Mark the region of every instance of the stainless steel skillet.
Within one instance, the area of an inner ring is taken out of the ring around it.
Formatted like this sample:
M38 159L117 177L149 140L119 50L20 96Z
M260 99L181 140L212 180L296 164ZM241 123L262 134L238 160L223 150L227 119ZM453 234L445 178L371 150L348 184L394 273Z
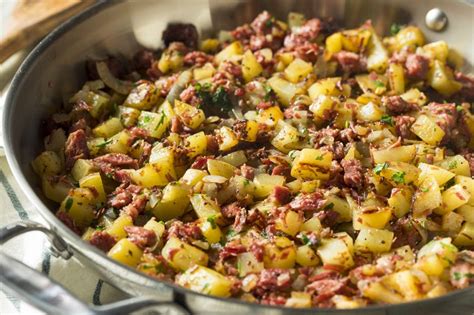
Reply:
M62 25L42 41L31 53L20 68L13 81L6 102L3 119L5 150L9 164L19 184L50 226L42 229L51 234L53 243L64 258L72 257L79 260L86 266L100 272L106 281L135 297L139 298L106 308L92 308L78 301L39 274L27 270L18 262L0 253L0 279L9 287L21 293L23 297L49 313L97 313L120 314L152 304L160 304L161 308L183 313L188 312L203 314L219 313L286 314L320 313L324 314L414 314L419 312L437 314L463 314L467 311L456 312L458 303L471 305L474 310L474 287L454 292L439 298L389 306L377 306L354 310L311 309L299 310L250 304L232 299L223 299L207 296L155 280L109 259L104 254L83 241L59 221L53 214L54 206L43 197L37 178L30 167L30 161L40 152L42 140L39 135L40 121L54 111L56 105L80 87L85 76L83 64L87 59L119 54L131 56L141 45L156 49L160 44L160 34L168 22L184 21L194 23L204 35L212 33L212 30L229 29L250 20L264 8L283 19L291 11L304 12L307 16L324 17L332 16L349 27L358 25L370 17L378 32L387 32L392 23L415 23L423 29L429 40L443 39L462 53L467 59L464 71L471 72L474 61L474 6L465 1L443 0L285 0L159 0L125 1L101 1L89 9ZM436 6L446 14L447 23L441 32L435 32L425 26L425 14ZM16 235L36 227L26 222L12 227L5 227L0 232L0 238L4 241Z

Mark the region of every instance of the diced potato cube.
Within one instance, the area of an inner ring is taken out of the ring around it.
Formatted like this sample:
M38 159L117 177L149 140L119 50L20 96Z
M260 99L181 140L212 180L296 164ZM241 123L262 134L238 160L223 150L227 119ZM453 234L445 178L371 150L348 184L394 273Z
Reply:
M447 213L442 216L441 227L443 231L448 231L446 232L454 233L459 232L460 229L464 220L463 216L455 212L452 211Z
M93 173L86 176L80 179L79 184L80 188L89 188L96 197L97 202L101 203L105 203L106 199L106 195L100 173L96 172L98 173Z
M299 247L298 246L296 253L296 262L300 265L305 267L309 267L318 265L320 261L314 250L308 245L304 245Z
M242 150L238 150L221 157L218 159L229 164L235 167L238 167L242 165L247 162L247 158L245 152Z
M297 58L291 62L285 70L284 72L286 77L290 82L295 83L299 82L312 72L313 69L312 64L301 59Z
M185 141L185 145L188 150L188 151L187 155L191 158L193 158L206 152L208 143L207 138L203 131L198 133L194 134L187 137Z
M132 217L126 214L121 214L117 219L113 221L112 225L108 227L105 231L110 235L114 237L117 240L124 239L127 235L127 234L124 229L124 227L129 226L133 226L133 221Z
M118 241L110 250L107 255L113 259L128 266L132 267L136 267L140 262L143 252L140 248L128 239L125 238Z
M49 199L54 201L58 203L62 202L68 195L70 189L75 188L70 182L62 180L56 176L42 176L41 180L42 190L45 196Z
M411 131L419 137L425 142L432 145L438 145L444 137L445 133L432 119L425 115L420 115L415 122L411 127Z
M256 120L260 123L272 126L276 125L278 122L284 118L283 114L279 106L273 106L266 109L260 111Z
M151 164L146 164L141 168L137 170L133 170L129 173L132 181L136 184L148 188L156 186L164 186L170 182L170 180L174 180L176 177L174 173L174 167L171 165L171 169L160 163L155 163Z
M331 300L337 309L350 309L359 308L365 306L366 306L367 302L362 299L355 297L349 297L342 295L336 295L331 298Z
M463 156L459 155L454 155L456 156L451 156L447 157L442 161L439 164L439 166L457 175L459 175L469 177L471 176L470 168L469 163Z
M108 153L122 153L126 154L129 149L128 143L131 136L128 130L122 130L107 140L103 140L100 142L95 144L96 148L93 149L98 151L105 146L105 151ZM101 139L100 137L96 139ZM94 150L91 150L91 154L92 152Z
M322 225L319 219L315 216L312 217L302 224L302 225L300 229L302 231L317 232L322 230Z
M396 42L397 50L401 50L403 47L410 46L423 46L425 42L425 38L422 31L417 27L413 26L409 26L402 29L396 34L395 38Z
M142 111L138 119L137 127L144 129L148 132L150 136L156 138L160 138L164 134L171 122L171 118L167 116L165 112L161 111L158 113L150 112L146 111Z
M314 117L320 120L326 120L325 117L327 117L330 112L339 104L339 100L337 98L324 95L320 95L315 98L314 102L310 105L309 109L313 113Z
M455 238L453 243L457 246L474 246L474 223L469 222L465 222L457 236Z
M123 106L118 106L117 109L117 115L120 120L120 121L124 127L129 127L134 126L137 122L141 111L137 109L129 107Z
M73 221L78 227L83 228L89 226L92 222L95 216L95 197L93 193L90 189L86 188L76 188L70 190L66 198L62 202L59 211L65 212L71 217Z
M376 207L370 206L370 207L358 209L353 214L353 227L357 230L365 228L363 227L376 228L380 229L384 228L390 219L392 214L391 207Z
M202 180L202 178L208 174L206 171L194 169L187 169L185 173L180 180L189 186L192 187Z
M261 272L264 268L264 263L260 261L258 261L254 254L250 252L246 252L237 255L237 264L239 275L240 277L244 277L249 274L252 273L257 273Z
M421 182L427 177L425 176L430 176L434 177L440 187L441 186L443 185L455 176L455 174L442 168L438 166L433 165L424 163L419 163L418 167L421 171L417 181Z
M243 50L242 45L239 41L235 41L223 49L218 53L216 55L214 59L217 64L219 64L224 61L230 60L235 56L241 55L243 54Z
M175 237L171 237L167 242L163 248L161 252L164 259L173 267L181 271L185 271L195 265L206 266L208 262L208 255L201 250L193 246L186 243Z
M462 206L461 206L455 210L456 212L457 213L461 215L466 222L474 223L474 205L466 204Z
M141 80L137 86L132 89L130 93L127 97L124 103L124 106L135 108L141 110L148 110L152 108L157 102L159 98L159 91L153 82Z
M324 265L330 265L339 266L345 269L352 267L354 263L350 248L343 239L337 238L331 238L329 239L322 239L322 244L317 250L317 252L322 261Z
M393 91L397 94L401 94L405 92L405 81L404 70L402 65L397 63L390 63L389 66L388 74L389 78L389 83L392 91Z
M285 237L276 237L273 243L266 244L264 247L264 264L265 268L279 268L286 269L293 268L295 264L296 260L296 249L292 241Z
M358 119L363 121L370 122L380 121L382 117L383 113L383 112L378 105L372 102L371 102L359 107L357 113L357 117Z
M93 173L96 169L96 168L93 163L89 160L81 159L77 159L71 171L71 173L74 179L77 181L89 174Z
M252 51L248 50L244 53L242 60L242 75L245 81L248 82L259 75L260 75L263 70L262 66L258 62Z
M390 290L384 286L379 282L369 282L366 287L362 289L362 295L365 297L377 302L379 302L391 304L395 304L402 303L404 300L401 295Z
M227 297L231 295L230 291L232 287L233 283L228 279L224 276L216 271L205 267L197 265L187 270L178 278L177 283L182 286L186 288L190 289L194 291L219 297Z
M286 307L301 308L310 308L312 305L312 299L311 294L304 292L298 292L292 291L291 293L291 297L286 301L285 305Z
M212 244L219 243L222 237L222 233L220 228L216 223L214 217L211 216L206 219L202 220L201 219L200 228L202 233L208 243Z
M403 162L410 163L415 158L416 152L416 147L413 145L404 145L402 146L379 150L372 150L371 152L375 163L381 163L393 161Z
M456 184L445 190L442 194L442 204L439 208L435 209L435 213L440 214L445 214L467 203L471 197L470 193L459 184Z
M190 200L189 193L190 195L190 190L189 186L183 183L177 182L172 182L167 185L163 190L161 200L153 207L152 211L155 216L160 220L166 221L175 218L179 217L184 214L189 204Z
M193 106L179 100L175 100L175 104L174 109L175 113L186 126L192 129L198 128L205 119L205 115L203 111Z
M325 180L329 178L329 170L332 160L332 153L327 151L323 151L318 149L310 149L306 148L301 151L299 155L293 162L291 170L291 176L296 178L307 179L320 179Z
M414 300L420 298L421 293L419 289L419 284L416 278L410 270L404 270L389 275L383 278L382 283L386 286L393 289L404 297L408 301Z
M417 262L415 266L415 267L420 269L428 275L433 276L440 276L443 272L445 268L445 264L443 263L443 259L438 255L427 255L425 256L420 258Z
M286 213L286 214L284 218L277 218L275 222L275 227L276 229L285 233L291 236L295 236L297 232L301 229L300 228L303 223L303 217L296 212L291 210Z
M462 83L455 81L452 77L452 73L448 72L450 71L445 65L445 64L438 60L434 60L429 72L428 73L427 82L437 91L444 96L448 97L457 92L462 88Z
M283 153L287 153L292 150L298 148L300 143L300 134L296 128L289 124L282 121L280 121L278 125L280 129L271 142L273 146Z
M414 218L415 217L425 216L430 214L432 210L438 208L442 203L442 199L440 190L438 184L436 180L433 176L426 176L419 186L419 188L415 194L413 199L413 203L412 208Z
M380 39L372 28L370 39L369 38L367 53L368 51L367 62L367 68L369 71L373 71L381 73L387 68L388 62L388 53Z
M356 251L362 252L369 251L375 253L379 253L388 252L391 247L394 235L394 233L390 231L381 229L361 229L355 241L354 247Z
M277 175L271 175L264 173L255 176L253 181L255 186L255 197L260 198L264 198L270 195L273 190L275 186L283 186L285 182L285 177Z
M219 130L216 131L217 139L220 151L227 151L231 149L237 145L239 141L238 140L237 136L233 131L233 130L226 126L222 126Z
M418 259L426 256L433 255L437 255L442 258L444 266L446 267L455 262L458 250L455 246L450 243L452 242L451 238L443 238L441 239L436 239L432 240L422 247L419 251L417 255Z
M455 177L455 184L457 184L461 185L463 189L467 191L470 195L471 197L468 202L468 204L474 206L474 178L465 176L459 176L459 175Z
M412 183L416 181L420 172L420 170L413 165L407 163L401 162L388 162L385 167L381 170L380 175L381 176L387 179L394 185L404 185Z
M229 179L230 178L235 174L236 167L230 164L223 161L212 159L208 159L207 162L207 168L210 174L213 175L221 176Z
M354 52L359 52L364 49L368 45L371 35L371 31L363 28L358 29L344 30L342 33L342 44L343 50Z
M50 151L44 151L37 157L35 159L32 163L33 170L40 176L47 175L54 175L59 174L62 170L62 163L60 158L56 152Z
M339 32L332 34L326 38L326 50L331 53L336 53L342 50L342 34Z
M341 79L340 77L333 77L329 78L326 78L319 80L308 88L308 93L311 99L315 99L319 96L321 95L332 96L337 96L341 95L341 91L340 90L336 88L337 84Z
M449 48L446 42L444 41L437 41L425 45L424 47L423 45L423 51L429 54L432 59L436 59L444 63L445 63L448 57L449 52Z
M211 78L215 73L217 71L211 63L207 63L202 67L193 69L193 78L197 81L198 81Z
M295 84L287 81L281 78L274 76L267 81L269 85L276 94L281 104L285 106L289 106L291 99L296 95L299 90L298 86Z
M208 219L206 218L212 217L218 221L222 216L220 209L217 203L208 196L204 194L196 194L191 197L191 203L196 213L199 218Z
M410 211L411 207L412 200L413 194L413 190L407 186L403 186L392 189L390 198L387 200L388 204L391 208L393 213L396 217L401 218Z
M410 103L414 103L420 106L422 106L426 103L427 99L426 95L415 88L413 88L400 95L401 98L406 101Z
M334 211L338 213L339 214L338 219L339 222L351 222L352 220L352 210L348 202L344 199L334 195L328 195L330 196L326 197L326 201L323 207L325 209L329 209Z

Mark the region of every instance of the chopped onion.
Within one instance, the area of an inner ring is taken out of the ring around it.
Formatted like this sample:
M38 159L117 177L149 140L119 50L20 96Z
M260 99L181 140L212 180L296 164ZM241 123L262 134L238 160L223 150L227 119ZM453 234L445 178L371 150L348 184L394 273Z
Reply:
M104 88L105 86L104 82L101 80L96 80L92 81L87 81L84 85L82 89L84 91L96 91Z
M105 85L106 85L118 93L124 95L128 95L133 87L132 83L128 81L124 81L120 80L113 75L110 71L105 61L100 61L96 63L97 72L99 76Z
M222 176L216 175L206 175L208 176L204 176L202 180L207 183L213 183L222 184L226 182L227 180L228 179Z
M178 98L181 93L186 87L187 84L191 81L192 77L191 72L189 71L184 71L178 76L177 80L171 88L166 98L166 99L170 104L174 104L174 101Z

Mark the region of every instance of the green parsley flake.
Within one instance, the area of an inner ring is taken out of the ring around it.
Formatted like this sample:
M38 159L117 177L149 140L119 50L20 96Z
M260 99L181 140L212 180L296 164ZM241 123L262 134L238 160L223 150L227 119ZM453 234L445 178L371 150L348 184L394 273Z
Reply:
M159 121L156 127L155 126L155 130L156 130L163 124L166 117L167 117L165 113L163 112L161 112L161 116Z
M388 166L389 166L387 162L383 162L385 163L378 164L375 166L373 170L376 175L380 175L381 171L388 168Z
M451 170L456 168L457 166L457 161L453 160L455 161L450 161L448 164L448 169Z
M110 140L107 140L101 143L94 145L99 148L104 148L114 140L112 139L108 139Z
M391 126L393 126L393 117L389 115L382 115L380 122L381 120L381 122Z
M73 204L73 199L71 198L67 198L67 199L65 203L65 208L66 212L70 210Z
M399 34L398 33L401 29L401 25L400 25L396 23L395 23L391 25L390 29L390 33L393 35Z
M213 215L209 217L208 216L207 221L212 225L210 226L214 229L218 228L217 227L215 220L216 220L215 215Z
M382 82L378 80L376 80L375 83L376 88L384 88L385 86L386 85Z
M402 171L399 171L392 175L392 180L396 183L400 184L404 184L405 182L405 178L406 173Z
M332 202L324 206L324 210L333 209L334 207L334 202L333 204Z

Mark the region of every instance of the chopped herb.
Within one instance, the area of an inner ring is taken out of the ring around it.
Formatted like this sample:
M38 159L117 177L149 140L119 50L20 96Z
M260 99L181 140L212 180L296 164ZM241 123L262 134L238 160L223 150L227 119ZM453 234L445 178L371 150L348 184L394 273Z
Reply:
M233 230L234 229L229 229L227 232L226 236L229 238L233 237L233 236L237 235L237 231Z
M114 140L112 139L108 139L110 140L107 140L101 143L94 145L99 148L104 148Z
M311 244L311 240L309 239L307 235L303 234L301 234L301 239L304 245L308 245Z
M428 192L429 190L429 188L425 187L421 188L421 191L424 192Z
M150 116L144 116L142 119L142 123L147 124L145 123L149 123L152 119L152 117Z
M380 122L381 120L381 122L391 126L393 126L393 117L389 115L382 115Z
M323 160L323 155L319 155L315 157L316 160L321 161Z
M453 273L454 279L454 280L458 281L464 278L468 278L469 279L474 278L474 273L466 272L468 273L455 272Z
M248 186L250 183L251 182L247 179L244 179L244 186Z
M219 116L221 117L227 115L230 110L232 109L233 105L227 92L223 86L219 86L213 94L211 91L211 84L196 84L195 87L198 97L202 100L200 108L202 108L206 116Z
M334 207L334 203L330 202L330 203L324 206L324 210L333 209Z
M454 161L450 161L448 164L448 169L451 170L456 168L457 166L457 161L453 160Z
M95 226L97 227L95 228L97 231L101 231L105 230L105 226L101 225L97 225L99 226Z
M272 27L273 23L273 18L270 19L265 22L265 26L268 28Z
M382 82L378 80L376 80L375 83L376 88L384 88L385 86L386 85Z
M241 269L242 265L241 267L241 262L239 259L237 262L237 269L239 274L241 274Z
M270 101L271 99L273 90L272 89L270 86L266 86L265 89L265 93L266 91L264 98L265 101Z
M404 184L405 182L405 177L406 173L402 171L399 171L392 175L392 180L397 183L400 184Z
M164 111L163 113L162 111L160 119L158 123L155 128L156 131L164 122L164 119L167 117Z
M398 33L401 29L401 25L400 25L396 23L395 23L391 25L390 29L390 33L393 35L399 34Z
M456 108L457 111L459 112L463 111L463 106L459 105L457 105Z
M462 276L460 272L455 272L453 273L454 279L454 280L458 281L462 279Z
M294 159L295 158L296 150L293 150L288 153L290 154L288 154L291 159Z
M205 283L205 286L204 284L202 291L205 293L209 293L205 291L208 289L209 285L209 283Z
M71 208L73 204L73 199L71 198L67 198L66 202L65 203L65 209L67 213Z
M377 164L373 170L376 175L380 175L381 171L388 168L388 166L389 166L387 162L383 162L385 163Z
M217 227L215 220L215 218L216 220L215 215L211 215L213 216L209 216L207 219L207 220L211 225L212 229L216 229Z

